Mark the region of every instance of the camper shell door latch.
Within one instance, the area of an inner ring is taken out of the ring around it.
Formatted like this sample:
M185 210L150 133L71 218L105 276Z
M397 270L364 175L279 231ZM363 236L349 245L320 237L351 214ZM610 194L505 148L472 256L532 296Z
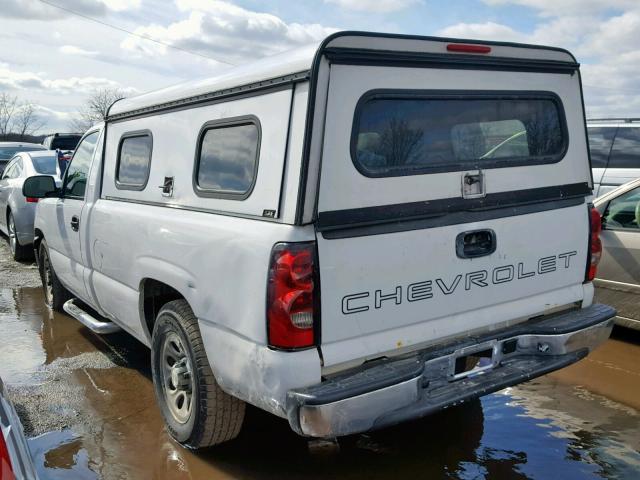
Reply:
M486 196L485 182L484 173L480 170L476 171L464 172L462 176L462 197L466 199L483 198Z

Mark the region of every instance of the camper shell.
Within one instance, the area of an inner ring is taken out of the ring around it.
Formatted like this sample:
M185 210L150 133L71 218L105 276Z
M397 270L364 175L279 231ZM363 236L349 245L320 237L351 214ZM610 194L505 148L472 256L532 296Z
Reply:
M105 122L86 133L70 165L62 192L39 202L35 229L39 241L46 240L47 262L71 297L65 310L93 329L123 328L151 348L156 392L172 436L194 449L233 438L239 430L242 409L234 403L221 417L225 434L205 438L193 423L211 428L212 411L198 411L182 425L171 412L160 376L166 308L176 319L190 311L215 385L229 398L247 402L287 419L297 433L319 437L345 435L393 424L530 379L580 360L609 336L614 309L593 303L592 275L598 260L597 223L586 200L592 188L579 67L574 57L563 49L506 43L341 31L314 46L270 57L205 80L194 81L115 102ZM73 165L88 138L92 162L86 173L86 190L77 204L66 200L65 189L79 184ZM169 388L187 384L183 361L171 363ZM70 238L59 233L71 222ZM62 215L55 205L67 201Z

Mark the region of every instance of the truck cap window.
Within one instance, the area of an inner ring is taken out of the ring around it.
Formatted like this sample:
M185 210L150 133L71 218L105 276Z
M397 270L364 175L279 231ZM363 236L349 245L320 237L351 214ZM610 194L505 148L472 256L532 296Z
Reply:
M134 132L125 134L120 141L116 171L116 186L118 189L141 190L146 186L149 176L152 151L152 134L148 131L142 132Z
M560 100L553 94L542 92L475 93L433 92L374 91L365 94L358 104L355 115L351 149L352 158L357 169L368 177L381 177L453 171L475 168L495 168L558 162L563 157L567 144L566 126Z
M254 185L257 171L258 156L260 139L260 129L256 119L249 120L245 119L229 124L207 124L200 137L200 144L196 168L195 180L196 192L200 195L207 196L236 198L241 199L248 197Z

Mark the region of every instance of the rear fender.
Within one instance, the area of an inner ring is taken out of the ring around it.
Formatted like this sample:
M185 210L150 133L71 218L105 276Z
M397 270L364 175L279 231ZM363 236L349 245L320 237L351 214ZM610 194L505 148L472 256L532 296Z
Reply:
M180 293L181 296L188 302L197 318L200 312L197 296L196 282L194 277L182 267L173 263L153 257L142 257L138 259L137 266L139 282L138 281L139 301L139 311L141 326L150 342L152 332L150 332L146 324L143 306L144 301L143 282L147 279L152 279L168 285Z

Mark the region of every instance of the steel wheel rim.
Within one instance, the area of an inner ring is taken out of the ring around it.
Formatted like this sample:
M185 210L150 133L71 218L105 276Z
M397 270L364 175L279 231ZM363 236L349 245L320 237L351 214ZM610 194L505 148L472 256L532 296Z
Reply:
M164 339L160 354L160 367L162 378L162 388L166 405L176 421L182 424L187 423L191 415L193 408L193 398L194 382L191 365L187 352L180 337L174 332L169 332Z
M51 269L48 254L45 252L43 256L43 283L45 294L45 300L48 305L52 304L53 295L53 291Z
M10 214L9 217L8 228L8 232L10 248L12 253L16 252L16 246L17 241L15 228L15 224L14 219L12 214Z

